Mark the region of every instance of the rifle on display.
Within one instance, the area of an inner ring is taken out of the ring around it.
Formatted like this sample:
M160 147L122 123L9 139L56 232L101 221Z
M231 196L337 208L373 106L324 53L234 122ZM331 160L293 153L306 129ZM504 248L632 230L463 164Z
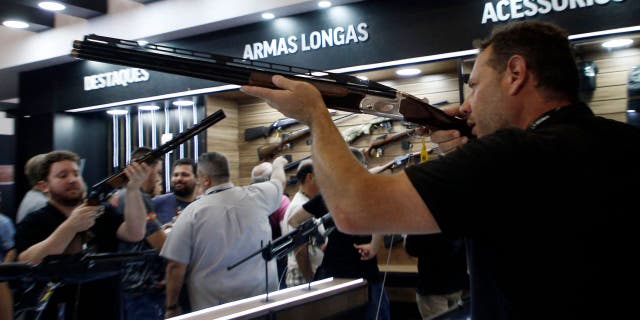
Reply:
M249 128L245 129L244 133L244 137L245 141L249 141L254 140L258 138L266 138L270 136L274 130L278 132L286 128L299 123L298 120L291 118L283 118L273 122L270 126L261 126ZM329 113L335 116L336 112L333 111Z
M341 133L346 143L350 144L360 137L365 134L369 135L374 128L382 127L386 128L389 132L392 128L392 123L393 119L379 117L359 126L349 128L345 130Z
M137 161L140 163L152 163L170 151L175 149L180 145L211 126L216 123L225 118L225 114L222 110L218 110L190 128L177 135L171 140L165 143L148 153ZM105 200L112 191L124 185L128 180L123 170L122 170L101 181L91 187L88 192L88 202L94 206Z
M309 135L311 131L309 127L306 127L282 136L281 141L262 146L257 149L258 159L263 160L273 157L277 153L287 148L290 148L293 142ZM345 118L355 114L347 114L334 119L333 120L334 122Z
M260 61L255 61L215 54L188 50L153 44L141 45L137 42L94 35L88 35L81 41L74 41L71 55L78 58L147 69L239 85L251 85L269 88L276 88L271 79L273 75L281 75L294 79L311 83L320 91L328 108L352 112L372 114L384 117L407 121L433 129L458 129L462 135L471 136L470 129L465 120L449 115L416 97L373 81L363 80L356 77Z
M375 156L376 158L382 156L383 152L382 147L393 142L398 141L410 136L415 133L416 128L410 129L405 131L389 135L384 135L380 138L373 141L368 148L364 152L366 156L370 157ZM374 155L371 151L375 151Z
M299 159L295 161L291 162L284 166L284 172L289 171L298 167L299 164L303 161L311 158L311 156L306 156L306 157Z
M269 261L275 258L278 259L284 257L295 248L301 245L309 243L310 240L317 239L317 241L324 241L324 237L328 235L333 229L326 230L324 234L320 234L318 227L332 220L329 212L319 219L309 219L288 233L274 240L267 243L267 245L237 262L227 267L227 270L231 270L239 265L260 254L265 261Z
M369 172L373 174L378 174L389 169L393 170L394 169L408 165L412 159L420 159L421 151L416 151L418 152L409 153L395 157L394 159L382 165L375 167L369 169ZM426 151L430 154L439 149L435 146Z

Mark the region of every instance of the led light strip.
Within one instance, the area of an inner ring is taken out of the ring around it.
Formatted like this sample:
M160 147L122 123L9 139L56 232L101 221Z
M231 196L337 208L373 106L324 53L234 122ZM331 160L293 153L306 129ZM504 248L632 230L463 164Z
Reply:
M307 298L323 294L328 292L347 287L364 282L363 278L344 283L315 291L313 291L279 301L252 308L222 317L215 318L219 320L237 318L249 314L257 312L293 302L303 300ZM203 315L215 311L225 309L248 302L260 300L264 300L266 295L264 294L257 296L239 300L221 305L201 310L173 318L170 318L177 320L184 319L188 319L198 315ZM298 290L301 288L306 288L308 284L304 284L298 286L277 291L269 295L271 297L277 296L292 291ZM318 281L312 282L310 286L314 287L320 284L332 281L334 278L328 278Z

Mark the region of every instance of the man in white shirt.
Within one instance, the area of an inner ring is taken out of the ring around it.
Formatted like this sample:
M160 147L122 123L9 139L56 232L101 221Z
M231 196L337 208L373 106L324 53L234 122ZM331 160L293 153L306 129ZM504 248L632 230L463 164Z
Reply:
M287 286L289 287L302 284L309 281L313 280L315 271L322 261L323 257L323 252L318 246L312 245L305 245L294 249L288 256L287 271ZM296 177L299 184L299 188L286 211L281 226L283 234L290 232L295 226L299 225L303 220L292 224L291 218L304 204L319 193L319 189L316 183L313 173L313 166L311 160L304 160L298 167ZM304 220L314 218L310 215L306 215L305 218L297 218Z
M197 310L265 293L265 262L260 256L256 256L231 270L226 270L229 266L259 249L261 241L266 244L272 238L268 217L280 204L286 180L283 168L287 161L282 157L276 158L273 163L273 172L270 181L239 187L230 182L229 166L227 158L222 153L212 152L200 156L198 164L198 180L205 191L202 197L191 204L185 209L177 220L162 249L161 255L169 260L166 271L166 317L176 316L182 313L178 304L178 297L184 281L187 281L192 310ZM268 262L269 290L276 290L278 286L275 259Z

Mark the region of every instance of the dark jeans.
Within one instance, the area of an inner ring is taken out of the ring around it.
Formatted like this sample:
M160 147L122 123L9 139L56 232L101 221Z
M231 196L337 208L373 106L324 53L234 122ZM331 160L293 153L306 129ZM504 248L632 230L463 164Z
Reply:
M368 290L369 300L369 304L367 305L367 309L366 320L390 320L390 304L389 299L382 285L381 281L376 282L369 282ZM380 304L380 307L378 311L378 304Z
M164 309L165 299L165 293L155 293L133 294L124 292L123 297L123 301L125 320L163 320L165 311Z

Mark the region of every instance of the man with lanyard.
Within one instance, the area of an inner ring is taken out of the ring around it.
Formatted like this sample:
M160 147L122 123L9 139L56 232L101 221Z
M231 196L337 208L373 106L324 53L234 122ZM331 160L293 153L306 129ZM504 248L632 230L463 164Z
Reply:
M376 176L358 168L326 110L321 94L311 84L274 76L273 83L282 90L243 86L243 92L264 98L286 116L295 118L312 128L312 153L321 191L338 227L348 233L425 233L442 232L466 237L470 269L473 319L542 319L621 318L635 313L635 296L627 294L628 284L639 281L632 256L636 249L635 227L636 203L628 200L636 197L640 179L640 130L629 125L596 116L578 97L578 73L566 32L553 25L531 19L508 24L494 31L490 38L479 43L480 51L469 78L470 94L460 108L477 139L463 137L454 129L430 137L445 151L452 150L446 156L411 167L394 175ZM604 145L612 152L597 158Z
M271 240L271 230L268 217L280 204L286 180L283 167L287 162L282 156L273 160L273 170L270 181L243 186L235 186L230 180L229 162L223 154L216 152L201 154L198 163L198 175L199 183L205 191L203 196L185 209L169 234L161 253L168 261L166 272L166 317L172 317L183 313L177 302L183 282L187 282L192 310L197 310L264 293L266 279L269 284L269 290L277 290L278 286L276 265L274 259L268 262L268 280L265 275L265 262L260 256L256 256L230 271L227 267L256 251L263 244Z

